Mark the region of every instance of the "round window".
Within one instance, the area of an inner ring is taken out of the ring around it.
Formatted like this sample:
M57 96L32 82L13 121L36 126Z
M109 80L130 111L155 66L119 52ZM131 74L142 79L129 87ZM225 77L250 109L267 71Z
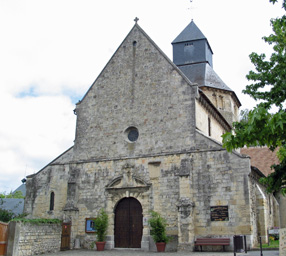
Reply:
M138 137L139 137L139 133L137 128L133 127L129 127L126 131L127 137L130 142L134 142L137 141Z

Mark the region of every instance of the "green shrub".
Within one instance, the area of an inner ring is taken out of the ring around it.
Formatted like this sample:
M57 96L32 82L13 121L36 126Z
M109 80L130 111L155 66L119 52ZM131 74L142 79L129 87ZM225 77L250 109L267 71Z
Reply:
M169 240L169 239L166 234L166 229L167 223L165 219L158 213L154 211L151 211L151 217L148 221L150 225L151 229L150 233L155 243L163 242L167 243Z
M102 209L99 211L99 215L97 217L94 222L95 224L95 228L97 237L97 241L102 242L105 240L105 237L107 233L108 223L108 216L104 209Z
M19 218L15 218L10 221L12 221L25 223L29 223L37 225L42 224L57 224L62 222L61 220L57 219L33 219Z
M271 234L270 236L269 234L269 239L274 240L279 240L279 234Z
M0 221L5 222L9 222L15 215L12 211L0 208Z
M0 198L11 198L24 199L25 197L24 195L23 197L22 191L15 191L13 194L12 190L8 195L6 192L1 192L0 194Z

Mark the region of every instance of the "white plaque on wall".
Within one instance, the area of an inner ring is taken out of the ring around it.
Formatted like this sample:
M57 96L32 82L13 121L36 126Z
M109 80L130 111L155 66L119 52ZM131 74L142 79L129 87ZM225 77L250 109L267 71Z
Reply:
M143 224L144 226L148 225L148 218L147 217L143 217Z

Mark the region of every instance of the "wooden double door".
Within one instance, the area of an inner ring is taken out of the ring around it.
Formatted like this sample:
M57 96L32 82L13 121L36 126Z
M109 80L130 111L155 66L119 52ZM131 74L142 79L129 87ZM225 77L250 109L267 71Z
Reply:
M142 212L142 207L140 203L137 199L133 198L123 198L118 204L115 211L115 247L120 248L141 248L141 244L143 228L142 217L143 217Z

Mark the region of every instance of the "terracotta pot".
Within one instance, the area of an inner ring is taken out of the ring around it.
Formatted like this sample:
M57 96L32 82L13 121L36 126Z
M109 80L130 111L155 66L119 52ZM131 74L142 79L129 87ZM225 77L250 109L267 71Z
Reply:
M165 251L166 243L162 242L158 242L160 243L156 243L157 248L157 252L164 252Z
M97 251L103 251L105 246L106 242L96 242Z

